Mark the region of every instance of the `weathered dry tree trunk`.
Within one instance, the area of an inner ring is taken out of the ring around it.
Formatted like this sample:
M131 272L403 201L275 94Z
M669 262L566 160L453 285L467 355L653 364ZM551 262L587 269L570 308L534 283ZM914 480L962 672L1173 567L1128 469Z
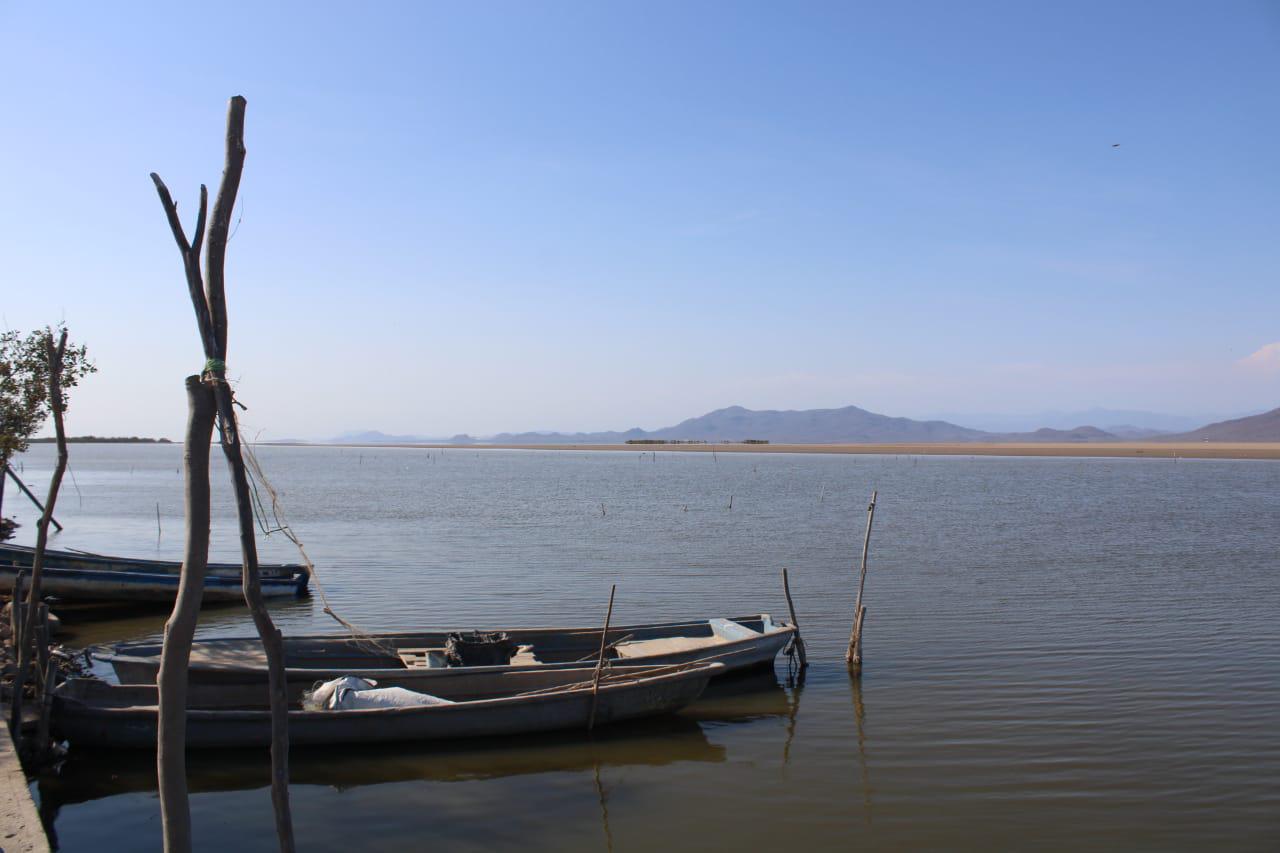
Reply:
M189 419L184 444L186 534L184 555L178 592L173 611L165 626L163 648L157 680L159 699L157 750L157 767L165 851L172 853L191 850L190 813L186 780L185 745L186 703L190 649L199 614L207 565L210 531L210 449L216 409L212 388L198 376L189 376L186 381L189 410Z
M855 618L846 655L846 663L852 675L860 675L862 667L862 649L861 640L867 609L862 605L867 568L869 545L878 492L874 489L868 507L867 524L861 556L860 580L855 607Z
M37 538L32 566L31 583L27 594L21 636L16 638L18 659L10 721L11 729L15 737L20 739L23 698L23 692L28 675L36 625L39 619L43 565L49 530L61 483L67 467L68 455L63 415L64 403L61 391L62 369L67 340L67 332L64 328L56 345L51 332L45 336L45 347L48 370L49 402L54 422L57 447L57 457L47 496L40 519L37 523ZM19 607L19 603L15 594L14 608Z
M225 255L231 216L239 186L246 152L243 139L245 98L234 95L229 104L226 138L226 159L221 184L209 226L203 278L198 258L206 222L207 190L202 184L196 228L190 244L187 240L170 193L158 175L151 174L182 257L188 285L207 362L202 378L212 386L221 444L230 469L237 508L243 564L242 582L246 599L267 657L271 714L272 795L280 847L287 852L294 849L288 789L288 707L281 635L269 616L261 593L251 500L231 388L226 380L227 320L224 284Z

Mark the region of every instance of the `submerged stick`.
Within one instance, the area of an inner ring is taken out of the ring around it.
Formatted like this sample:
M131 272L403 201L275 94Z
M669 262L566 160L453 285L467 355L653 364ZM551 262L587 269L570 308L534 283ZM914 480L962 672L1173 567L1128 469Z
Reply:
M789 610L791 622L795 630L793 641L801 669L807 668L807 659L805 646L801 634L789 586L788 571L785 567L781 570L784 587L784 591Z
M593 728L597 709L599 682L604 663L607 639L616 589L616 583L611 588L606 618L602 632L600 649L592 683L592 699L587 729L591 732Z
M868 508L867 524L861 558L860 582L855 607L855 619L846 656L846 662L852 674L858 675L861 671L861 637L866 608L862 604L867 568L869 545L878 491L873 491Z

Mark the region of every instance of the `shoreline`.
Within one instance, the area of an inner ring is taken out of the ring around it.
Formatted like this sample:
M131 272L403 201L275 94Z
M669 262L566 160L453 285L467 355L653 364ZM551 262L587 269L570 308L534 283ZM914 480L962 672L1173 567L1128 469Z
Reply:
M645 444L641 445L613 444L487 444L405 443L285 443L277 446L440 449L461 450L631 451L637 452L800 453L864 455L911 455L1118 458L1280 460L1280 442L1080 442L1070 443L1044 442L1012 443L951 443L783 444Z

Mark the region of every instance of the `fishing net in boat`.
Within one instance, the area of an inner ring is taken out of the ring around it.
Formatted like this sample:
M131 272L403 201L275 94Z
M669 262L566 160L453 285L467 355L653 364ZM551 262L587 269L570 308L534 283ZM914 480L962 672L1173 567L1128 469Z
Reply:
M302 542L287 521L279 494L265 473L250 443L244 443L242 449L248 473L255 518L264 535L280 534L294 544L310 577L310 584L318 594L322 604L322 610L347 630L356 644L371 652L396 656L396 650L392 644L380 641L367 631L344 618L333 609L328 599L318 573ZM262 491L266 492L270 504L269 511L262 501Z

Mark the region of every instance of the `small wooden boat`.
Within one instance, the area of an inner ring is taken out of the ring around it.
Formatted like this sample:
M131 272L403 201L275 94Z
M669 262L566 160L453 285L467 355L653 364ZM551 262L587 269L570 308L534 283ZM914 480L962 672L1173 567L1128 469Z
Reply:
M43 564L46 568L76 569L91 571L136 572L147 574L178 574L181 569L181 561L173 561L118 557L75 550L46 549ZM31 567L34 557L34 547L7 544L0 544L0 564ZM298 564L268 564L259 564L259 575L263 578L294 578L297 574L306 572L305 566ZM241 563L224 563L210 562L207 567L207 575L240 577L242 569Z
M499 672L468 672L460 669L432 684L433 696L451 700L449 704L352 710L289 710L290 744L355 744L519 735L557 730L586 729L595 704L595 725L674 712L698 699L711 677L725 668L714 662L669 667L617 666L606 669L593 700L593 668L549 669ZM154 685L114 685L95 679L71 679L54 690L53 723L55 733L75 746L155 749L158 716L157 689ZM260 746L270 744L270 716L263 684L190 689L186 745L190 749ZM408 686L387 681L387 686Z
M77 600L172 603L177 593L180 576L174 573L150 574L133 571L95 571L46 567L42 571L42 594ZM243 601L241 578L222 575L210 575L205 578L203 604ZM261 587L264 597L296 597L305 594L309 581L305 571L292 578L261 578ZM25 571L29 579L30 567L0 565L0 588L11 590L19 571Z
M569 669L593 662L599 653L601 627L501 629L519 649L507 665L448 667L444 652L450 630L357 636L345 635L292 636L284 638L286 676L294 694L318 681L349 675L383 681L390 680L409 688L434 694L434 680L457 671L490 671ZM654 666L713 659L724 664L724 674L771 664L796 633L793 625L762 614L731 619L709 619L610 627L605 657L615 663ZM266 682L266 660L258 637L197 640L192 645L188 677L192 684L242 684ZM162 647L159 642L128 643L92 650L96 659L110 664L122 684L154 684Z
M180 578L181 562L116 557L71 551L46 550L42 573L43 594L77 600L172 603L176 595ZM259 567L263 597L297 597L306 593L310 575L305 566L290 564L266 564ZM243 601L240 564L210 563L205 580L203 602L208 603ZM23 546L0 545L0 588L12 588L19 570L30 572L35 549Z

